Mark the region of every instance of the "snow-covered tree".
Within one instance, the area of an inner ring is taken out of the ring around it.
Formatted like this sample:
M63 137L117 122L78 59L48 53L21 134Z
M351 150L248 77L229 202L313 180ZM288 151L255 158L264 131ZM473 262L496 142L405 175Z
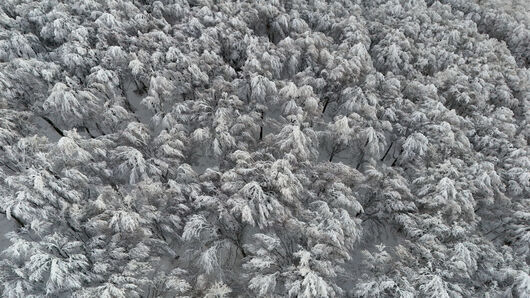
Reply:
M0 0L0 223L0 290L2 297L412 297L529 297L530 184L529 135L529 24L524 1L407 0L350 1L218 0L104 1Z

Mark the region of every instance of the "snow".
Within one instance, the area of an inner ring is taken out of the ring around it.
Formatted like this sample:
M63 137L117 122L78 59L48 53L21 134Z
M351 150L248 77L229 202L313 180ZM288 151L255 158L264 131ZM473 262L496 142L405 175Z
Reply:
M47 137L50 142L54 143L58 141L61 137L61 135L53 128L51 124L50 124L42 118L40 117L35 117L33 121L34 121L34 124L37 128L38 133L43 136Z
M6 216L4 214L0 214L0 251L2 251L6 249L11 243L6 237L6 234L13 231L16 231L17 227L16 223L12 220L8 220Z
M140 122L148 126L150 123L151 119L154 114L145 106L141 102L143 98L145 98L146 94L139 94L136 89L135 83L132 81L128 81L125 83L126 95L127 99L132 107L134 113L138 118Z
M27 229L40 234L27 236L22 244L49 251L42 254L58 259L50 266L37 263L44 258L6 250L10 242L0 238L0 251L18 261L2 263L0 275L11 279L0 284L4 296L46 295L56 297L105 295L99 287L112 284L107 294L127 297L178 296L203 297L210 295L331 297L336 296L435 296L503 296L506 292L528 297L528 244L528 135L526 129L528 109L528 5L520 0L358 1L209 1L130 1L117 7L113 1L98 1L98 5L81 5L81 0L58 6L36 0L27 0L26 7L0 1L0 22L7 29L0 36L0 87L6 90L0 99L4 113L23 110L33 126L14 117L0 126L0 153L12 163L25 162L20 171L0 171L0 208L14 208L23 218L38 217ZM0 235L23 229L0 215ZM68 269L56 264L83 259ZM65 130L76 129L80 138ZM46 138L24 138L37 134ZM163 293L171 283L175 289ZM83 278L97 275L97 281Z

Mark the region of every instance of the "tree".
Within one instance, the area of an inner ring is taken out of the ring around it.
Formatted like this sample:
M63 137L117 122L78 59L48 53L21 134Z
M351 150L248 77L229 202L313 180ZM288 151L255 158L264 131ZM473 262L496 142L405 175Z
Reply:
M79 0L62 1L0 0L0 207L1 219L0 290L5 297L218 297L241 296L278 297L414 297L528 297L529 181L528 22L521 2L441 0L313 1L227 1L223 0L105 1Z

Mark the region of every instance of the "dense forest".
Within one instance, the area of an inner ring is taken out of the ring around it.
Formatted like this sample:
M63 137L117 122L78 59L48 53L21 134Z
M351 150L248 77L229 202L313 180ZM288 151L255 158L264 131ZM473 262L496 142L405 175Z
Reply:
M0 292L2 297L325 297L530 297L530 4L526 1L412 0L0 0Z

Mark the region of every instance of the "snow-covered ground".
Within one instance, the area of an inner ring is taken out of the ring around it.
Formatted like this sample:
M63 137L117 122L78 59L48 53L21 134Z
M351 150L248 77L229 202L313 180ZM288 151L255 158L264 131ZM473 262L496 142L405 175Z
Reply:
M12 243L6 238L6 234L10 232L17 230L17 226L13 219L9 220L2 214L0 214L0 250L2 251L8 247ZM1 254L0 258L2 258Z

